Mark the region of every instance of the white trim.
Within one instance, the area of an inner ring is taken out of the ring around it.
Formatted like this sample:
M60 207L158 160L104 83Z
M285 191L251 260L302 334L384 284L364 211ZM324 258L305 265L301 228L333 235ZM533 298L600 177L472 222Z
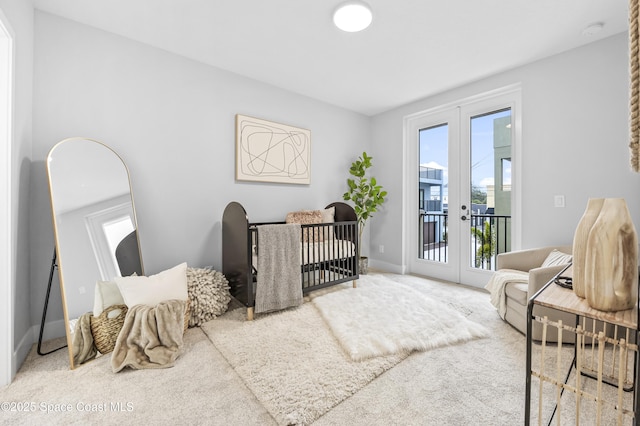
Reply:
M469 104L475 103L479 101L483 101L488 100L494 97L503 96L509 94L521 92L521 83L515 83L507 86L467 97L459 100L449 102L441 105L416 112L405 116L404 121L414 119L418 117L455 108L458 107L463 107Z
M407 189L407 197L405 201L405 209L406 237L404 249L407 256L407 268L412 273L445 280L451 282L459 282L459 275L460 267L458 259L450 257L447 263L415 258L418 245L418 223L416 213L418 209L416 194L419 192L415 172L418 165L418 136L420 129L446 124L448 128L448 163L452 165L461 154L458 146L460 122L460 108L456 106L450 108L437 108L423 114L416 114L405 120L406 140L406 157L405 180L404 185ZM451 226L448 230L449 240L455 246L460 243L457 228ZM448 188L459 187L459 175L449 173ZM458 193L451 191L449 195L449 205L459 205Z
M0 105L0 129L6 129L0 136L0 196L2 208L0 208L0 275L0 322L0 355L0 387L10 383L14 374L14 366L15 362L13 353L14 341L14 291L15 281L13 264L14 258L15 239L12 230L12 177L13 105L14 82L13 78L15 58L14 53L14 33L4 13L0 9L0 64L3 68L0 72L0 98L6 101Z
M122 238L136 229L133 225L134 220L131 202L126 202L86 215L85 220L85 224L91 245L95 255L102 280L108 281L116 277L122 277L118 267L114 252L110 248L107 236L105 232L104 225L110 222L122 220L124 218L129 218L131 225L130 229Z
M517 89L493 93L485 99L479 99L462 107L462 116L461 123L463 127L462 139L470 143L471 139L471 119L477 115L506 108L510 110L512 123L511 130L511 156L513 160L512 168L519 172L520 168L513 165L521 163L518 147L520 143L516 129L519 125L514 125L513 121L521 122L521 114L518 101L521 90ZM484 288L492 273L488 271L470 267L471 263L470 252L464 252L462 261L461 282L467 285ZM520 181L512 178L511 205L511 227L513 234L511 240L511 250L515 250L514 246L519 246L519 211L518 206L514 206L515 199L521 199L522 189L519 185ZM463 226L460 243L462 245L464 241L470 241L471 237L469 228ZM461 181L466 185L472 180L468 169L464 168L460 170L463 174ZM469 186L461 187L460 191L469 191ZM463 164L470 164L470 159L466 158ZM462 193L466 198L469 194Z

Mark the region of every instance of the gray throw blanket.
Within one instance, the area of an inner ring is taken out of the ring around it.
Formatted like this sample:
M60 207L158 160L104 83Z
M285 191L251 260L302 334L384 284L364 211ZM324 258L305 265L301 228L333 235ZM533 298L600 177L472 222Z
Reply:
M300 254L301 228L299 224L278 224L276 225L262 225L257 227L258 237L257 270L258 270L256 288L255 312L260 313L302 305L302 294L300 260Z
M143 305L136 305L128 309L123 326L117 338L114 350L111 357L111 364L113 372L118 372L127 367L135 369L162 368L172 367L175 361L181 352L183 344L184 318L186 301L178 300L169 300L160 303L154 307Z

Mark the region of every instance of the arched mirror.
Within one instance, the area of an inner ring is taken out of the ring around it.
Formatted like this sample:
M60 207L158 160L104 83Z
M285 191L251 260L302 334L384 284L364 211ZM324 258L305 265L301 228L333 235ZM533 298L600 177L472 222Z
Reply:
M48 176L62 300L71 368L75 368L73 337L78 319L84 314L94 310L96 282L101 281L112 281L115 277L136 274L143 275L142 259L137 231L137 224L128 170L122 158L109 147L100 142L84 138L69 138L58 143L49 152L46 163Z

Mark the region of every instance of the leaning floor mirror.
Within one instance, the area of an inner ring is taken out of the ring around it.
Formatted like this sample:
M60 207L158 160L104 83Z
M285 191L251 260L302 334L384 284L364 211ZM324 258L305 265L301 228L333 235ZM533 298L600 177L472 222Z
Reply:
M120 276L143 275L142 259L137 229L137 223L128 169L121 157L108 146L95 140L83 138L70 138L57 143L49 152L46 164L49 183L55 243L70 364L72 369L97 355L93 343L79 339L81 330L90 333L93 314L104 312L111 317L124 314L116 310L108 312L104 304L109 304L108 287L100 287Z

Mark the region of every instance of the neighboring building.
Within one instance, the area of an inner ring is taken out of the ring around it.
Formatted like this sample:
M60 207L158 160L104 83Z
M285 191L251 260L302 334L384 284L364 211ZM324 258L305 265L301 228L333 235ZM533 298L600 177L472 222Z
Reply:
M419 206L420 212L424 215L422 223L423 223L422 242L423 246L433 243L443 241L445 233L444 206L444 200L445 196L444 189L445 185L444 180L444 170L432 167L420 166L419 179Z

